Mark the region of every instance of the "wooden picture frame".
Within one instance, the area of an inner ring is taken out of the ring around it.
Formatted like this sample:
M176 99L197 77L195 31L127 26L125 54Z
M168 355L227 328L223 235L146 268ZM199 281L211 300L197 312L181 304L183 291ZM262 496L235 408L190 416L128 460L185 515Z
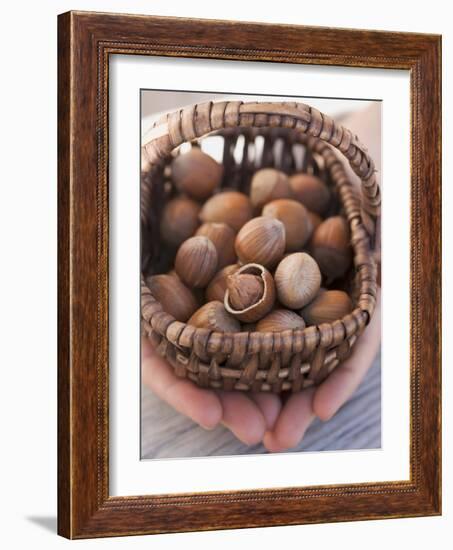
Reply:
M69 538L79 538L255 527L386 518L437 515L441 513L441 181L441 38L435 35L326 28L80 12L60 14L58 22L58 333L58 533ZM108 217L108 118L109 58L110 54L207 58L410 70L411 104L411 203L410 452L410 480L340 485L182 494L143 495L121 497L109 496L109 400Z

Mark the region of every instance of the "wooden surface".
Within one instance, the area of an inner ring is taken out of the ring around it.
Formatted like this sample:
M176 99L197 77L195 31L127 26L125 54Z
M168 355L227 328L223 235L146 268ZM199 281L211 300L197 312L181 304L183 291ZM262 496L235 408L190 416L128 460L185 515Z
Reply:
M58 229L59 233L58 282L59 301L58 356L58 533L69 538L76 538L285 525L429 515L441 513L440 428L441 387L440 370L441 344L441 262L440 258L441 196L440 175L441 157L441 38L433 35L219 21L74 12L59 16L59 112ZM410 479L338 486L290 487L278 490L235 491L183 494L111 496L109 490L109 376L108 331L109 298L108 117L109 83L108 60L114 54L265 61L410 70L411 86L411 372L411 424Z
M251 446L247 446L239 441L230 431L221 425L211 431L205 430L158 398L147 387L143 385L141 400L142 412L141 419L141 459L162 459L167 458L259 454L268 452L262 444ZM381 379L380 356L378 356L360 386L352 397L330 421L324 422L316 419L308 429L302 442L290 451L313 451L363 449L375 449L381 447Z

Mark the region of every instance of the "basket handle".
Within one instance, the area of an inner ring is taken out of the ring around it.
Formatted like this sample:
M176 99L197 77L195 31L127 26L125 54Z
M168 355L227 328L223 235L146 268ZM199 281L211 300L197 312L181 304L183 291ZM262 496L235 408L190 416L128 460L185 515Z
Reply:
M362 201L362 212L370 218L364 221L370 233L374 233L375 223L380 215L381 195L375 174L375 165L366 148L349 130L314 108L302 103L292 102L252 102L230 101L228 102L206 102L192 105L165 115L154 124L143 140L142 152L152 166L156 164L182 143L202 137L214 131L226 128L239 127L280 127L294 129L308 135L322 140L339 150L346 158L355 174L361 179Z

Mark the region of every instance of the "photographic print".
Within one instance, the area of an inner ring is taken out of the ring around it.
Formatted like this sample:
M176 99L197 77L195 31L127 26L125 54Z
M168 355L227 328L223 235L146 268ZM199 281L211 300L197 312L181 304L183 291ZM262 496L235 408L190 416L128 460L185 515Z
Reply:
M440 429L440 80L441 38L436 35L69 11L59 16L58 109L58 533L69 538L81 538L364 520L441 514Z
M369 152L368 179L374 178L374 196L380 198L381 170L381 100L259 96L143 89L141 93L141 247L143 335L141 353L141 459L156 459L381 448L380 305L380 224L370 218L361 182L342 151L358 136ZM303 134L289 115L307 115L322 126L324 140ZM181 144L162 155L159 144L166 132Z

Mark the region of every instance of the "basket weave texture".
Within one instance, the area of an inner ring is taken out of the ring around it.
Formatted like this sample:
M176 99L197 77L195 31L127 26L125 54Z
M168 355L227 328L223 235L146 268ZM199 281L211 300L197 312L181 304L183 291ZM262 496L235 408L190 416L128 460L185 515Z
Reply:
M141 194L142 257L141 302L142 332L173 367L176 375L188 378L200 386L227 390L281 392L295 392L320 383L347 357L373 314L376 302L377 272L372 246L377 232L381 200L373 162L366 149L350 131L310 106L299 103L276 103L208 102L190 106L164 116L154 125L142 150L145 167L142 173ZM272 333L251 332L223 333L195 327L178 321L165 312L146 285L145 275L167 269L165 249L160 243L159 226L162 207L174 191L169 180L170 163L182 143L196 144L212 135L223 137L223 157L224 175L221 187L234 188L248 194L252 174L260 168L272 166L289 174L299 171L307 171L319 176L329 185L337 199L337 208L349 223L354 264L345 281L352 293L354 308L351 313L333 322L305 328ZM337 152L342 153L361 180L361 193L352 185ZM301 149L304 153L301 167L299 161Z

